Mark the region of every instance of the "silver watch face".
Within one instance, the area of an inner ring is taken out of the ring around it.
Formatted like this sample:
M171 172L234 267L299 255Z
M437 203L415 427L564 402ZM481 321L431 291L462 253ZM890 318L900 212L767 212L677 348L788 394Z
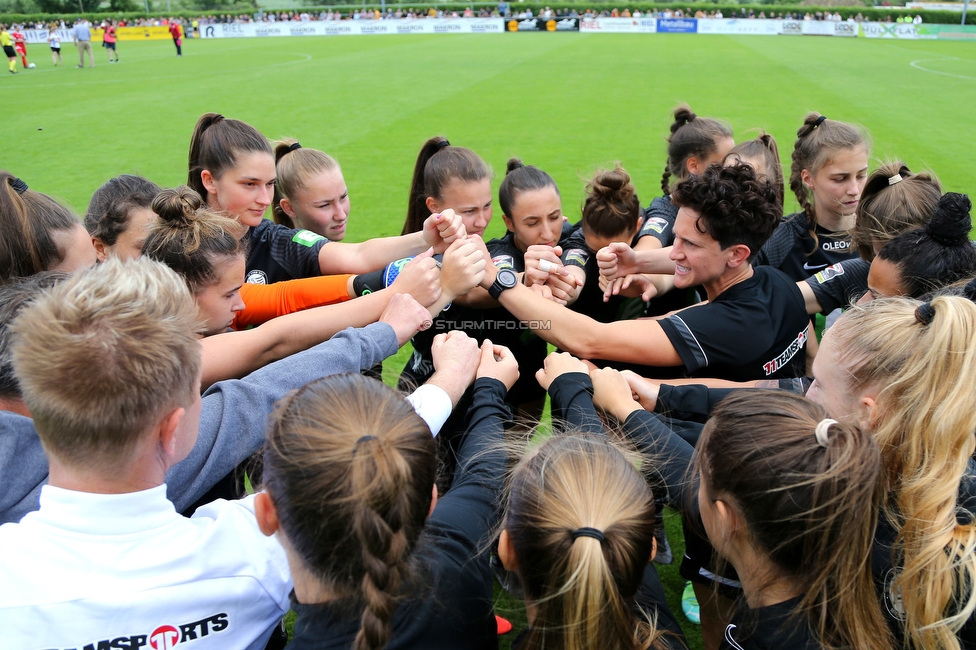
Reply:
M516 273L510 269L503 269L497 272L496 282L504 288L513 288L518 282L518 277Z

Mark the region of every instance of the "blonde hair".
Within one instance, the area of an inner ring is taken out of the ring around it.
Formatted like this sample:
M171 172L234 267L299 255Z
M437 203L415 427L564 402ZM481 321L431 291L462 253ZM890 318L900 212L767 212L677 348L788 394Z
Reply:
M292 228L297 227L293 219L280 207L281 198L293 198L298 193L306 188L309 180L314 174L341 170L338 162L326 153L315 149L302 148L295 138L285 138L273 144L277 175L272 206L273 218L276 223Z
M901 569L892 586L904 606L905 643L919 648L955 650L961 646L955 634L976 611L976 525L957 521L958 489L976 445L976 412L973 408L976 398L976 305L962 297L938 297L930 302L931 320L917 301L904 298L881 299L851 308L830 330L849 374L851 391L877 388L874 430L884 461L885 494L884 513L898 532L892 559Z
M15 335L12 354L20 387L46 451L67 465L108 471L128 461L137 442L168 411L188 404L194 399L201 360L196 306L183 280L163 264L142 258L129 261L110 258L105 263L75 275L42 295L18 316L10 328Z
M407 590L413 576L412 555L430 508L436 473L436 445L426 424L400 394L374 379L355 374L322 377L284 398L271 418L263 470L264 484L277 510L282 530L307 569L325 586L346 601L349 610L361 610L361 627L354 641L354 650L377 650L386 646L392 632L392 619L398 597Z
M504 527L510 538L518 563L518 571L527 599L538 611L523 647L532 649L553 647L567 650L648 648L660 637L652 622L635 618L629 606L640 585L653 545L655 502L648 484L632 462L604 436L581 434L556 434L523 459L514 470ZM603 539L574 534L583 527L598 530Z

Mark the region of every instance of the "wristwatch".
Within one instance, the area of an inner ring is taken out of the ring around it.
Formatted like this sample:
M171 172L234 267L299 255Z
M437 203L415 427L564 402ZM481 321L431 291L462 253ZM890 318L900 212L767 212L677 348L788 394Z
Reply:
M493 283L488 290L489 294L493 299L497 300L502 292L515 287L518 282L518 275L512 270L507 268L499 270Z

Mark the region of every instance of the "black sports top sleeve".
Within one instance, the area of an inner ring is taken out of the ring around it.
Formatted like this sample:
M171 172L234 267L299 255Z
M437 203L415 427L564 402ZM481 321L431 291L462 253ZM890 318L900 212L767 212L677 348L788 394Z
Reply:
M507 468L507 457L503 443L504 430L512 415L505 402L506 388L499 380L483 377L474 382L472 402L466 415L467 427L458 452L458 463L454 481L450 490L440 498L426 525L452 539L456 543L444 545L445 550L458 562L471 561L497 523L498 511L496 506L502 490Z
M246 266L246 282L254 284L268 284L281 281L320 276L321 268L319 261L319 253L328 240L320 235L307 230L291 229L265 219L262 224L249 230L249 249Z
M642 227L639 233L639 237L648 236L656 237L661 243L662 247L667 247L673 245L674 241L673 227L675 222L678 209L671 201L669 196L655 198L644 211L644 219Z
M593 403L592 398L593 385L587 373L577 372L561 374L550 385L548 391L551 398L551 410L553 422L564 422L575 430L601 435L605 435L605 429Z
M623 424L624 433L635 445L639 452L647 458L646 462L667 491L669 504L691 515L698 516L697 498L697 477L691 478L689 470L694 458L694 449L684 440L667 427L656 414L639 410L630 414Z
M867 278L871 263L859 258L842 261L814 274L805 280L812 290L822 308L821 313L828 314L838 308L845 308L860 297L868 288Z

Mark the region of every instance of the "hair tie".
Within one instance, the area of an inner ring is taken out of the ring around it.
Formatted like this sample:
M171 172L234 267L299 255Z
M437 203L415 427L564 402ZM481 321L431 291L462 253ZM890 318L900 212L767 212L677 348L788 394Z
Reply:
M225 117L221 114L216 114L213 118L210 125L214 125L224 121Z
M603 542L605 538L603 531L590 527L582 527L570 532L573 541L581 537L589 537L597 540Z
M889 187L890 186L902 181L903 177L899 174L896 174L888 178Z
M292 152L302 148L302 147L299 142L296 141L296 142L289 146L288 152Z
M9 182L10 185L14 191L21 195L29 189L27 184L24 181L17 177L12 177Z
M815 436L819 445L823 447L828 447L829 437L829 429L831 425L838 423L835 419L825 418L818 423L815 429Z
M964 295L971 301L976 302L976 278L967 283L964 288Z
M813 126L815 128L819 127L827 118L823 115L819 116L821 117L818 117Z
M353 456L356 454L361 444L377 438L372 435L366 435L359 438L354 445Z
M926 302L919 306L915 311L915 318L921 325L926 326L931 323L935 315L935 311L930 302Z
M445 139L442 141L437 143L437 148L435 152L440 150L446 147L450 146L449 140Z

